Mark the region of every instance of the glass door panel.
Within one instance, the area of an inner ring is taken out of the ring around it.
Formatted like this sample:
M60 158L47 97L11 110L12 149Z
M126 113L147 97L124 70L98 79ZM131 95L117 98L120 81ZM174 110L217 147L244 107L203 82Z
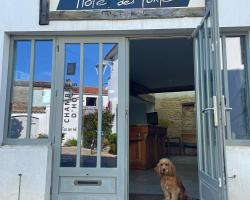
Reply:
M119 66L118 53L118 49L119 47L117 43L111 44L103 44L102 50L103 52L103 65L102 72L103 76L102 81L102 100L103 104L102 117L102 124L101 137L102 141L101 146L102 149L101 154L101 167L112 168L117 167L117 147L118 149L117 141L118 131L117 127L118 117L118 70Z
M79 126L78 128L79 108L79 92L80 70L80 44L65 44L65 53L64 76L64 81L63 104L63 117L62 122L61 145L61 167L76 167L76 159L78 134Z
M55 144L55 161L54 188L53 193L55 197L70 198L78 197L96 199L122 199L127 190L118 189L124 187L124 172L126 164L126 148L125 144L127 119L125 115L126 100L124 101L126 92L125 73L125 59L120 60L123 51L123 58L125 58L125 50L120 51L121 45L125 43L122 39L114 39L104 40L106 39L94 39L61 40L60 43L58 57L61 59L57 62L63 64L63 68L58 69L59 73L58 82L63 82L58 90L63 92L58 97L58 108L62 110L62 115L56 119L57 123L62 125L57 132ZM99 194L104 192L107 196L97 197Z

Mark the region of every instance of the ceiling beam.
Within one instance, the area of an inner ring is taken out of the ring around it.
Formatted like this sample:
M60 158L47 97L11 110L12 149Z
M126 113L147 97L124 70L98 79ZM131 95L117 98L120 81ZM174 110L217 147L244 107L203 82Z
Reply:
M130 83L130 95L135 96L139 95L140 94L146 94L150 93L149 89L147 87L136 82L131 80Z
M157 88L149 89L150 93L159 93L170 92L174 92L189 91L193 91L195 89L194 85L184 85L182 86L167 87L161 88Z

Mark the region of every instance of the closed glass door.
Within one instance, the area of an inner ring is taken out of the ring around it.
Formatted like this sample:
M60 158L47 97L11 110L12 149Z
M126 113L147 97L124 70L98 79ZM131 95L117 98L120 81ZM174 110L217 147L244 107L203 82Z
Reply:
M126 127L127 123L125 94L126 90L125 83L125 55L124 44L125 40L118 38L85 38L81 39L60 39L57 49L57 53L58 57L57 62L57 98L56 119L54 154L54 164L53 197L55 199L109 199L121 199L125 198L126 192L124 185L125 180L124 176L126 169L125 149Z

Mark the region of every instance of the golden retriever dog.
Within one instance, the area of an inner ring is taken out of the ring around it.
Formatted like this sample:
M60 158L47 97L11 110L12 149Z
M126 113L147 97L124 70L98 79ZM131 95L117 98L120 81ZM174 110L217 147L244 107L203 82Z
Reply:
M160 182L162 190L164 194L164 200L187 200L187 196L185 191L185 187L183 185L181 181L176 175L176 169L174 165L169 159L163 158L158 162L158 163L154 169L160 177Z

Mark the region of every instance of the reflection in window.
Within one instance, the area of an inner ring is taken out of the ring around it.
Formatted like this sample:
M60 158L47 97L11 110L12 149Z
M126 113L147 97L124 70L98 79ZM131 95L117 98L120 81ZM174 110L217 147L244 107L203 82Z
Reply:
M62 137L61 144L61 167L76 167L76 160L78 128L79 104L79 92L80 70L80 44L65 44L65 55L64 78L64 84L63 107L62 131L61 139Z
M97 106L97 97L86 97L86 106Z
M15 52L13 72L13 78L11 95L10 118L8 138L28 138L37 139L48 138L49 131L50 107L51 82L52 60L52 55L53 41L30 41L15 41ZM34 57L30 57L33 53ZM31 47L34 43L34 48Z
M27 126L28 104L29 81L30 77L30 67L31 45L31 41L15 41L15 59L13 73L13 78L11 96L10 119L9 125L8 138L26 138Z
M99 61L99 44L91 43L93 44L84 44L83 49L84 47L84 74L83 93L84 97L91 94L92 100L87 100L86 104L83 108L83 121L82 136L81 157L81 167L97 167L97 146L98 138L97 140L98 128L98 91L99 93L98 84L98 72L97 68ZM94 106L88 106L88 103L92 103L91 102L97 104ZM95 103L93 98L96 99ZM90 97L85 97L87 99Z
M102 128L101 161L101 167L110 168L118 167L117 166L117 119L118 97L118 44L103 44L103 79L102 86L103 94L102 92L103 101L102 124Z
M48 138L49 132L50 107L51 91L51 84L52 62L52 48L53 44L52 41L35 41L35 51L34 74L33 84L32 105L31 128L31 132L30 134L31 138L37 139Z
M249 106L247 102L249 99L249 91L248 85L247 70L245 48L245 41L243 37L230 37L226 39L226 54L227 64L228 88L229 104L232 109L230 113L230 118L232 135L232 139L250 139L250 133L248 120L249 110Z

